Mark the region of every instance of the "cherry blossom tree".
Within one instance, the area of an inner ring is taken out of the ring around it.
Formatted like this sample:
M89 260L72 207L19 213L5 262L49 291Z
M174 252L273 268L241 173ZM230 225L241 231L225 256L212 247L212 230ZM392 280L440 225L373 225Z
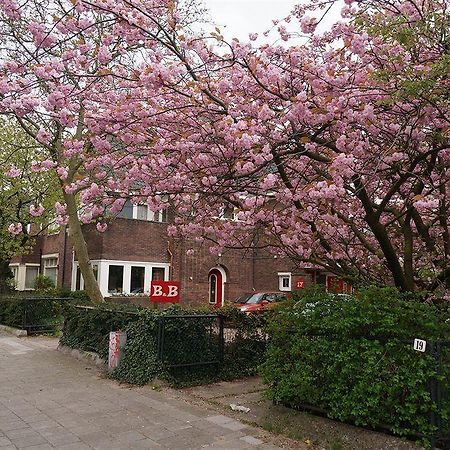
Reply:
M177 231L211 243L211 252L226 246L243 247L255 244L255 230L265 235L259 244L270 246L300 264L312 264L358 283L376 282L393 284L403 290L427 290L446 296L450 282L449 263L450 246L449 223L449 13L447 1L429 0L346 2L340 21L324 34L315 34L315 28L333 1L315 1L296 9L287 22L298 20L300 33L309 36L307 43L298 45L283 22L277 25L284 45L272 46L238 42L225 43L218 30L209 38L184 35L175 28L158 41L164 52L153 52L154 35L146 30L154 23L144 5L128 1L117 2L112 15L136 31L145 48L141 66L134 72L137 79L127 84L127 111L116 115L113 107L101 125L101 132L112 133L119 122L125 127L124 142L137 142L141 150L131 162L127 176L119 182L120 190L144 197L154 209L162 206L161 192L168 193L177 210ZM239 221L224 221L219 218L230 208L237 209Z

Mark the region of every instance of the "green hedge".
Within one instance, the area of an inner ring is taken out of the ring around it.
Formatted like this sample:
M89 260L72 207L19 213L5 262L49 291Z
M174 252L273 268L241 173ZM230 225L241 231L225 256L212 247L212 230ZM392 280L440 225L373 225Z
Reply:
M117 306L109 304L95 307L67 307L64 313L65 319L61 344L87 351L94 351L106 360L108 353L108 337L110 331L122 330L127 332L127 343L124 349L124 356L118 369L112 372L111 376L122 381L137 384L145 384L156 378L163 378L174 384L193 384L218 380L227 380L256 374L263 360L266 344L266 335L263 329L266 321L261 317L248 317L233 308L220 310L226 321L226 335L223 359L219 364L203 365L194 365L187 367L172 367L176 365L219 360L218 342L210 332L215 320L201 317L193 319L182 318L166 320L163 360L158 357L158 323L162 317L174 315L195 316L213 312L206 309L184 309L174 306L162 311L145 308Z
M63 320L62 313L62 304L65 302L70 302L70 299L45 298L33 297L2 297L0 300L0 324L26 329L29 332L54 332L58 330L61 325Z
M435 360L429 353L420 353L414 350L411 344L401 341L418 338L430 341L449 339L450 319L449 311L421 302L419 297L400 293L392 288L369 288L358 293L357 297L328 295L318 290L310 291L281 308L273 316L269 325L271 341L267 351L267 358L262 367L263 379L269 387L267 393L270 399L294 407L312 406L327 411L329 417L365 426L386 427L398 434L429 434L435 431L428 423L430 410L436 409L430 398L429 383L432 378L437 378ZM444 372L440 380L447 391L449 386L450 361L447 349L444 353L443 368ZM450 399L447 394L444 398L443 418L448 428L450 414Z

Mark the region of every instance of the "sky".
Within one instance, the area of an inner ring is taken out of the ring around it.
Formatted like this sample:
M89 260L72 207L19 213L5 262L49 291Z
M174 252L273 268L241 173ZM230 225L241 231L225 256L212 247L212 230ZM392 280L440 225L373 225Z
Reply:
M299 0L203 0L205 5L210 11L211 18L222 30L224 37L228 39L236 37L240 40L248 40L248 36L250 32L256 32L260 34L273 26L272 20L277 18L279 19L287 17Z
M209 9L211 20L217 24L221 30L227 41L236 36L241 41L248 40L249 33L254 32L258 33L260 37L259 43L273 43L279 39L279 35L274 31L266 38L262 36L265 31L273 27L272 19L282 19L289 15L295 5L302 2L302 0L203 0L204 5ZM321 24L318 30L321 31L328 28L336 21L340 18L340 9L343 5L343 0L339 0Z

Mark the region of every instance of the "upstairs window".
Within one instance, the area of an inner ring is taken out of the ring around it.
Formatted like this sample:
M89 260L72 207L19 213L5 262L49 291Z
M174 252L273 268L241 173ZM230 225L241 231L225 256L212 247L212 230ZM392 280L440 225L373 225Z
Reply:
M120 218L133 219L133 215L134 205L130 202L132 201L127 200L124 205L122 209L116 216Z
M163 223L167 222L167 209L160 210L155 212L151 211L148 205L134 205L128 200L127 200L121 212L117 216L117 217L129 219L133 219Z

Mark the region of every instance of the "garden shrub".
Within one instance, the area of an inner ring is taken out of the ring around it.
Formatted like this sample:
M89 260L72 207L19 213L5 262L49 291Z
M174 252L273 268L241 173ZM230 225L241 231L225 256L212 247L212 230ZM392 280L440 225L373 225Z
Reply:
M421 434L428 435L434 431L428 423L430 411L435 407L430 400L429 383L432 378L436 378L436 365L432 355L415 351L411 344L401 341L417 338L433 341L448 339L450 328L449 311L422 302L420 298L412 294L403 294L392 288L368 288L359 292L356 297L331 295L316 289L307 292L281 307L272 317L268 326L271 339L267 352L267 358L262 367L263 379L269 387L267 393L270 399L294 407L314 406L327 411L329 417L361 425L374 427L387 426L394 432L400 434ZM448 385L450 372L450 359L444 354L444 375L440 380ZM450 398L444 400L443 413L444 422L448 423L450 408Z

